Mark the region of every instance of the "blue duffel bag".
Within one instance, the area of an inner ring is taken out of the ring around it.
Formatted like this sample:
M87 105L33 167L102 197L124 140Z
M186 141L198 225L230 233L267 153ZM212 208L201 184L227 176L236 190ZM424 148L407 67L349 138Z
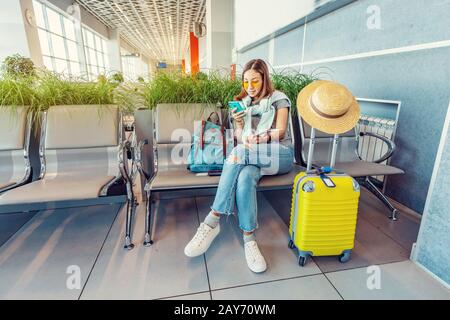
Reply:
M214 171L221 171L225 160L227 156L231 151L234 146L234 141L233 137L227 137L225 126L220 121L217 112L212 112L206 120L196 121L194 127L194 133L192 138L191 147L188 155L187 164L187 169L195 173ZM211 121L211 116L215 114L217 119L215 122Z

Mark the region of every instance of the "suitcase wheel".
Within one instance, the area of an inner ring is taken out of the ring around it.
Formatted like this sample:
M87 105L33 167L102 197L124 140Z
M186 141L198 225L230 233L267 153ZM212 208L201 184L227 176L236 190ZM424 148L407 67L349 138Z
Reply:
M300 256L298 258L298 264L303 267L304 266L305 266L307 259L307 258L308 257Z
M288 246L290 249L293 249L295 246L293 241L291 240L290 239Z
M345 262L349 261L350 257L350 252L351 252L350 250L346 250L339 256L339 260L341 263L345 263Z

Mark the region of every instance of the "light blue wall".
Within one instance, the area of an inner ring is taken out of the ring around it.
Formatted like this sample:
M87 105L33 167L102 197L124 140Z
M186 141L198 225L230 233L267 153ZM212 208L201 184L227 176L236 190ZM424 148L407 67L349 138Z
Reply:
M449 0L416 0L412 1L402 0L381 0L375 1L359 0L307 24L307 34L305 44L305 62L320 59L378 50L395 48L450 39L450 23L449 19L450 5ZM367 22L373 14L367 12L371 5L379 8L381 29L371 29L367 28Z
M450 193L449 183L450 179L450 131L447 124L446 129L442 136L441 146L438 155L434 170L426 205L417 242L415 259L433 273L443 280L450 286ZM447 122L450 122L450 109L447 116Z
M249 50L242 54L238 54L237 71L239 72L249 60L257 58L262 59L268 62L269 52L269 46L268 42L266 42Z
M450 81L450 47L437 49L420 51L330 63L319 65L329 67L334 72L327 74L322 74L322 78L332 79L345 84L355 96L391 100L400 100L402 103L396 137L397 149L391 160L390 164L405 170L405 175L391 176L387 181L386 194L416 211L422 213L432 172L435 157L443 124L446 107L450 99L449 85ZM305 66L304 72L312 72L317 66Z
M396 138L398 149L391 162L392 165L402 168L407 174L389 178L386 189L387 195L420 213L423 211L439 141L450 96L450 45L438 48L380 55L374 55L362 58L342 59L345 56L440 41L450 41L450 1L444 0L423 1L389 0L375 1L361 0L352 3L310 22L306 24L303 72L319 74L321 78L331 79L344 83L356 97L380 99L400 100L402 104ZM300 69L303 35L303 26L276 38L273 62L273 66L291 64L294 69ZM381 29L368 29L367 20L371 15L366 12L370 5L376 5L380 9ZM238 56L238 62L244 65L247 52ZM332 58L341 58L340 61L329 62L318 61ZM268 44L267 52L261 53L263 57L268 57ZM264 44L260 44L258 48L264 48Z
M298 62L301 58L304 28L302 27L295 29L280 36L275 38L274 41L274 58L273 65L276 66L285 65Z

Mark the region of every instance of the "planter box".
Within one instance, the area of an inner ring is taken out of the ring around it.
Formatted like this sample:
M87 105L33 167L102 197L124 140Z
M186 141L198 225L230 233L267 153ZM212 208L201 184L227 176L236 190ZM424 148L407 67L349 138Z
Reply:
M155 122L158 119L163 119L166 121L175 121L178 128L187 130L192 133L194 129L194 123L191 119L196 119L201 120L203 116L205 121L212 112L217 111L226 127L228 126L227 119L227 111L223 109L220 109L214 105L200 104L185 104L180 103L176 104L158 104L155 113ZM160 124L156 124L155 128L157 131L155 136L158 142L168 143L166 138L161 141L160 136L164 136L165 137L170 136L171 132L166 132L165 128L173 128L173 124L169 126L164 126L164 122Z

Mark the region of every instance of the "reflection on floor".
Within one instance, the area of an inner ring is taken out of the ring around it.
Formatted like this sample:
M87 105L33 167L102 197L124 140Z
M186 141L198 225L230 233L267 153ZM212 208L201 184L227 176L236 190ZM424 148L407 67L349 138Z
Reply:
M287 236L290 201L290 190L265 192L258 195L259 224L257 239L268 264L268 270L262 274L254 274L246 266L240 233L234 216L221 219L221 233L205 255L191 259L184 256L183 249L208 211L213 196L200 196L161 200L157 202L154 245L148 248L142 246L144 223L144 205L139 205L134 222L134 240L136 247L131 251L123 250L123 242L125 210L114 205L108 205L40 211L0 248L0 299L450 299L450 291L409 260L410 249L417 236L419 224L403 214L396 223L386 218L387 212L379 201L366 192L362 193L358 220L355 246L350 261L344 264L339 263L336 257L323 257L311 259L304 268L298 266L295 253L287 247ZM375 265L380 268L380 289L369 289L367 267Z

